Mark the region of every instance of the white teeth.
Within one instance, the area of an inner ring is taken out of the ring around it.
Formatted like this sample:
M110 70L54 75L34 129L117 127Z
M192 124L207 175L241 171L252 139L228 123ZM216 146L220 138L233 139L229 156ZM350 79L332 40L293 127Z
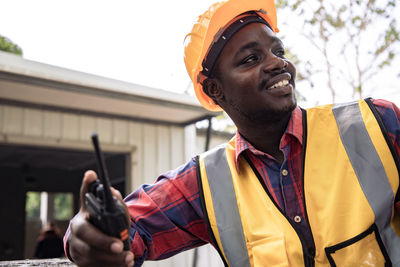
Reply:
M287 80L283 80L281 81L280 81L271 86L270 89L280 87L285 86L289 84L289 81Z

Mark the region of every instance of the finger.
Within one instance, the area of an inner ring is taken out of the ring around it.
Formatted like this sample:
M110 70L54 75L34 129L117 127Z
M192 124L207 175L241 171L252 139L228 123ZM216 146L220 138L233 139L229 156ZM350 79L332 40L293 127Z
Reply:
M89 262L90 258L89 260L88 254L89 255L90 246L78 238L74 236L70 236L69 241L69 254L76 265L81 266L86 266Z
M134 255L133 253L129 251L130 252L125 252L124 257L125 264L129 267L133 267L134 265Z
M94 182L97 178L97 174L93 171L91 170L89 170L85 172L84 176L80 190L80 194L81 210L86 211L85 195L89 190L89 185Z
M123 252L123 245L122 241L118 239L105 234L98 229L86 220L84 211L77 215L71 223L71 233L77 238L88 244L90 246L98 250L106 252L111 252L115 254Z
M131 252L122 252L117 254L113 253L109 253L95 249L96 248L92 248L89 250L88 257L91 262L91 266L127 266L133 262L133 253Z
M115 189L114 187L110 187L111 189L112 194L121 202L123 202L123 199L121 194L119 190Z
M120 190L118 190L113 187L111 187L112 194L113 194L122 205L123 206L127 221L128 226L130 222L130 220L129 212L128 208L123 200L121 193L118 191Z
M131 252L127 252L121 253L117 255L101 253L102 252L97 252L93 250L91 255L90 253L89 258L94 259L90 265L88 266L122 266L124 267L129 266L133 266L134 262L133 257L133 253Z
M102 252L94 250L91 250L89 256L91 260L91 264L87 265L90 266L119 266L124 267L129 266L133 266L134 261L133 260L133 253L131 252L124 252L116 255Z
M93 248L86 243L79 239L76 238L72 240L74 244L70 250L70 254L72 258L77 265L82 267L85 266L133 266L133 252L123 252L117 254L98 250L95 248Z

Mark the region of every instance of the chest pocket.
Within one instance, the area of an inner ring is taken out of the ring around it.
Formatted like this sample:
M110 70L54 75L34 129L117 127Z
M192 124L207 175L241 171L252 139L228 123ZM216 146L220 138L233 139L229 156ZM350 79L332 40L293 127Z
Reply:
M374 223L371 227L362 233L348 240L333 246L325 248L326 255L331 266L345 267L349 266L372 266L376 267L385 266L392 266L389 258L380 236L377 228Z

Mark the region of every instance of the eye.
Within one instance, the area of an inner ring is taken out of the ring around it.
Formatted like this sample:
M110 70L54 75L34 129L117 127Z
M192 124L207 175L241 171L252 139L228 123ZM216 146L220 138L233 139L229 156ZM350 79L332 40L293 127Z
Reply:
M285 57L285 50L283 49L277 49L274 54L277 56L282 58Z
M257 61L258 61L259 57L253 54L252 54L248 56L243 59L240 63L240 65L249 64L253 63Z

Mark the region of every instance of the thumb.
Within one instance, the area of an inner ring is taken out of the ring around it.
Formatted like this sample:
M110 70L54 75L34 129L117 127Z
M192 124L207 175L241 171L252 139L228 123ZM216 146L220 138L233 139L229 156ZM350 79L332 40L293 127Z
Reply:
M125 214L127 218L127 224L130 225L130 217L128 208L123 200L121 193L116 189L113 187L111 187L111 189L113 196L117 198L117 199L124 209Z
M89 190L89 185L94 182L97 178L97 173L91 170L89 170L85 172L83 180L81 185L80 192L80 197L81 211L86 211L85 195Z

